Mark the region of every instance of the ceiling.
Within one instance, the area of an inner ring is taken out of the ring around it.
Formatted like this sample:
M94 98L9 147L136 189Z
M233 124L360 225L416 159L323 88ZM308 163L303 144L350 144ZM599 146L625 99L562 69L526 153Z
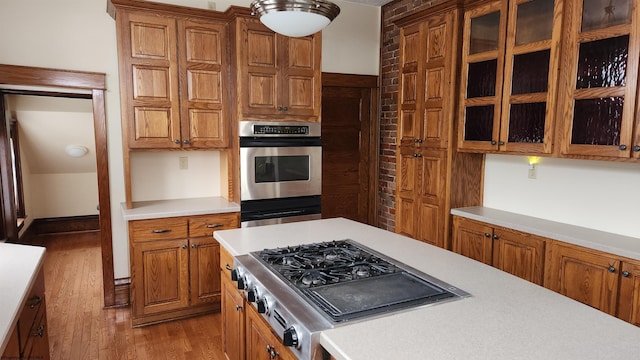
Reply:
M19 95L9 95L7 103L12 118L17 120L23 170L35 174L62 174L96 172L95 144L93 122L92 101L88 99L82 99ZM65 153L65 148L69 145L83 145L89 149L89 154L79 158L72 158Z

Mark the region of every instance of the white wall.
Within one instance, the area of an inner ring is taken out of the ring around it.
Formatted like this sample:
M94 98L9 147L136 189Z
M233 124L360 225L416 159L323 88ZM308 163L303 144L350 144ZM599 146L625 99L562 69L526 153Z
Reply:
M640 164L601 161L542 158L537 168L537 179L528 179L528 161L526 157L503 155L487 155L485 171L484 205L489 207L619 234L640 238L639 212L638 207L640 200Z
M97 215L98 196L97 177L97 173L87 173L49 174L31 174L29 188L24 191L31 193L31 199L32 213L35 218L44 218L74 216Z
M120 203L125 200L124 189L119 91L115 22L106 12L107 0L1 0L0 8L0 63L98 72L105 73L107 82L106 103L114 260L114 274L116 278L129 277L128 246L126 227L121 212ZM379 67L379 28L380 8L336 2L343 7L342 14L323 32L323 71L377 75ZM163 0L164 2L208 9L210 0ZM231 4L248 7L250 0L215 1L217 11L224 11ZM198 173L194 166L191 176L206 178L210 176L209 170ZM174 168L175 160L171 155L163 159L167 168Z

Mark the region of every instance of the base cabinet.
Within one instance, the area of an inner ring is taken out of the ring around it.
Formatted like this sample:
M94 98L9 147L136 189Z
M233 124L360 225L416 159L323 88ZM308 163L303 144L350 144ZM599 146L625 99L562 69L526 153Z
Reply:
M244 349L245 345L244 329L245 317L244 300L242 295L237 289L234 283L229 280L227 275L226 277L223 271L222 276L222 323L223 351L227 360L241 360L245 359Z
M38 274L35 282L29 294L13 331L10 336L8 343L0 359L14 360L23 359L46 360L50 359L46 311L44 277L44 271L41 269Z
M545 287L558 292L571 298L634 324L640 327L640 262L619 257L611 254L562 243L555 242L551 244L547 254L548 264L545 279Z
M221 293L219 270L219 244L213 238L213 232L217 230L235 228L239 227L239 213L225 213L221 214L130 221L129 228L131 263L131 282L132 322L134 326L143 325L219 310Z
M281 340L273 331L253 306L247 306L246 313L246 358L253 360L270 360L274 359L289 360L296 360L297 358L287 347L283 345Z
M460 254L484 263L539 285L543 285L543 277L546 239L537 236L462 218L455 216L453 222L453 250Z

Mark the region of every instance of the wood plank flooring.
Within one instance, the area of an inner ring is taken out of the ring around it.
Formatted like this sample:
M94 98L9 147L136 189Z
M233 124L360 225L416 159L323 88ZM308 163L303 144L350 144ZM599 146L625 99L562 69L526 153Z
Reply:
M46 298L50 351L52 360L135 359L171 360L175 359L196 360L201 359L224 360L221 342L221 317L219 313L138 328L131 328L130 308L103 309L100 242L99 231L67 234L41 235L38 240L48 249L45 261L45 276Z

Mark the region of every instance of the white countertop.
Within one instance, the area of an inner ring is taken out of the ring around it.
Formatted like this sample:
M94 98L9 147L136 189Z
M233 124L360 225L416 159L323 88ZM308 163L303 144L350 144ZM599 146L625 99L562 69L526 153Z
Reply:
M43 263L45 248L41 247L22 245L4 243L0 243L0 355L3 353L10 336L19 317L21 310L25 303L29 292Z
M446 250L377 228L344 219L338 218L250 228L217 231L213 236L234 256L265 248L350 238L472 294L469 298L433 306L419 307L403 312L342 326L322 332L320 340L322 346L339 360L402 359L483 359L491 360L536 359L603 359L607 358L636 359L640 353L640 328L541 287L481 263Z
M121 204L124 219L128 221L133 220L140 220L157 218L199 215L233 212L239 212L241 206L222 197L207 197L205 198L190 198L184 199L162 200L133 202L133 209L126 209L126 203Z
M451 214L528 233L577 245L633 259L640 260L640 239L582 227L547 220L485 207L468 207L464 208L452 209Z

